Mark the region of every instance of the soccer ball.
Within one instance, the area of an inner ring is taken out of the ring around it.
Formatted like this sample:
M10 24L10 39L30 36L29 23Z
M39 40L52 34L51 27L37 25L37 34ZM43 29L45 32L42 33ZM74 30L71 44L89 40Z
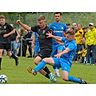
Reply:
M8 81L8 79L6 75L2 74L0 76L0 84L7 83Z

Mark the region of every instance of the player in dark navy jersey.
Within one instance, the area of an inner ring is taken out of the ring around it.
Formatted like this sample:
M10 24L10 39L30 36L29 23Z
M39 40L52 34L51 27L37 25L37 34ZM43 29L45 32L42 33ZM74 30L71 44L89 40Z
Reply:
M14 30L12 26L7 23L6 24L5 16L1 15L0 16L0 71L1 69L1 65L2 57L3 49L7 49L5 50L7 51L9 56L15 59L15 62L17 66L18 64L18 59L15 55L11 53L11 35L13 35L14 34L16 30L15 29Z
M49 27L48 27L46 23L45 16L41 16L43 15L39 16L38 20L38 24L36 26L30 27L28 25L24 24L19 20L18 19L16 23L20 25L25 29L29 31L32 30L32 31L37 33L38 34L38 38L40 47L40 51L38 55L36 56L35 61L36 66L42 59L46 57L50 57L51 56L52 48L52 38L48 39L50 38L47 38L46 32L47 34L50 30L51 31ZM49 71L47 67L46 66L43 70L39 70L41 71L39 72L48 78L50 78L50 80L55 81L56 81L55 77L54 77L50 71Z

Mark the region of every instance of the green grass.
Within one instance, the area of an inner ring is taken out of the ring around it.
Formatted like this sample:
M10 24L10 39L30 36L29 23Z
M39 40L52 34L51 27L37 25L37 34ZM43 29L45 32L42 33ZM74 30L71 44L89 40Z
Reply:
M32 65L33 67L35 66L34 61L35 60L31 58L29 59L30 58L21 57L19 58L20 64L17 66L15 66L14 60L9 58L10 57L3 57L2 65L3 66L1 71L0 69L0 74L4 74L8 76L8 84L53 84L52 82L51 82L46 78L40 74L38 72L37 76L33 76L33 75L28 73L26 69L29 65ZM80 77L84 79L90 84L95 84L96 82L96 65L92 66L94 65L77 64L73 64L72 68L71 69L70 75L77 76L75 77ZM74 84L76 83L67 82L63 81L61 77L59 78L57 78L57 82L55 84ZM53 72L53 68L50 66L48 66L51 71ZM62 73L61 69L60 71L60 75Z

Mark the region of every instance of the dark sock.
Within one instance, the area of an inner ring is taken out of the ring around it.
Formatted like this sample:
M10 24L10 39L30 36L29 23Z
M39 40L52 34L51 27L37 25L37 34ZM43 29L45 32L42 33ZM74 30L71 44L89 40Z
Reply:
M0 69L1 71L1 66L2 58L0 58Z
M17 59L17 57L12 53L11 57L15 59Z
M51 73L48 68L46 65L46 67L42 69L46 72L48 73L46 74L50 74Z
M47 77L49 80L50 78L48 74L46 74L45 77Z

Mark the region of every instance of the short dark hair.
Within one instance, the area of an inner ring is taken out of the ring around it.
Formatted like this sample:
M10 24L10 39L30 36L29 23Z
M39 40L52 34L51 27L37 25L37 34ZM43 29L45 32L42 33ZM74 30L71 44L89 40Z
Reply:
M5 16L4 15L0 15L0 19L5 19Z
M62 14L61 12L60 12L55 12L54 15L57 14L63 15Z
M38 17L38 21L45 20L45 16L41 15Z
M75 35L75 32L73 31L67 31L66 34Z

